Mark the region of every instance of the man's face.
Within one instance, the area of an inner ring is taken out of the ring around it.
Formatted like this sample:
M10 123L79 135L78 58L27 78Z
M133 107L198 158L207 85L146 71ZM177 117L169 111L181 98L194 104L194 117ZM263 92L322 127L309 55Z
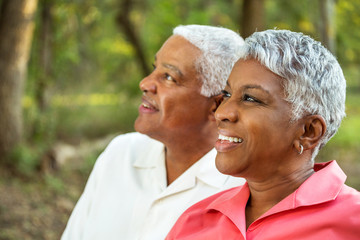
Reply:
M200 92L202 85L195 67L196 58L201 55L201 51L181 36L174 35L167 40L155 56L154 69L152 73L140 82L140 88L143 92L142 103L139 108L139 115L135 123L135 130L163 142L174 140L181 140L185 141L194 134L200 134L201 129L209 120L209 115L212 102L209 98L201 95Z

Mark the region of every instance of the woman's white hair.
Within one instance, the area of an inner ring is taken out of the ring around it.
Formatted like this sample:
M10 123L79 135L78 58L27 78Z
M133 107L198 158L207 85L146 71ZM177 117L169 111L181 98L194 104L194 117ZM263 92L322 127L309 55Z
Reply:
M273 72L283 78L283 84L287 101L292 104L292 120L295 121L306 115L313 115L317 114L323 117L327 125L327 129L319 144L313 152L312 159L314 159L320 148L324 146L337 131L345 114L346 82L341 68L335 57L324 47L320 43L301 33L292 32L287 30L269 30L261 32L256 32L245 40L245 54L240 58L245 59L254 58Z
M183 37L195 46L201 50L202 54L196 61L195 65L202 82L201 94L208 97L219 94L222 89L224 89L226 82L235 63L239 58L243 52L244 40L240 35L233 31L225 28L200 25L184 25L186 26L179 25L173 31L173 35L179 35Z

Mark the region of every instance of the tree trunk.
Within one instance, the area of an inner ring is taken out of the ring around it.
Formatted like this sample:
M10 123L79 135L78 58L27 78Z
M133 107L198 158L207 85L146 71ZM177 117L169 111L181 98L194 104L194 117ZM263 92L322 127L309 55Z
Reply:
M241 25L242 27L241 37L245 38L249 36L256 31L260 31L264 30L265 24L265 0L243 0Z
M118 25L122 30L134 48L136 56L141 66L142 71L144 76L146 76L151 72L149 66L148 66L146 57L138 36L135 31L135 27L131 24L131 22L129 18L129 14L131 10L133 4L132 0L122 0L120 5L120 9L116 20Z
M335 16L334 11L335 13L335 4L334 0L319 0L320 16L319 30L322 43L334 54L336 49L335 42Z
M37 105L40 111L40 113L44 112L48 105L46 97L46 91L48 87L51 76L52 51L52 47L51 43L52 39L53 20L52 11L52 1L46 0L41 0L40 3L41 10L40 31L40 41L39 39L40 45L39 53L40 58L39 61L41 69L39 78L36 85L35 94Z
M31 44L34 26L34 16L37 5L37 0L3 0L1 5L0 32L0 122L0 162L4 161L15 146L21 142L23 133L22 124L22 105L23 87L26 76L27 66Z

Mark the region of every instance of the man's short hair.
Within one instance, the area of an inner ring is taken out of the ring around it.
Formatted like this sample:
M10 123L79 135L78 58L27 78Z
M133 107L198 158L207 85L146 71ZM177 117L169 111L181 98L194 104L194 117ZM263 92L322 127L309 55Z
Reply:
M226 82L236 61L239 59L243 51L244 40L240 35L233 31L222 27L207 26L201 25L180 25L173 30L173 34L182 36L192 44L201 50L202 54L197 60L195 64L198 73L202 82L201 94L208 97L219 94L221 90L225 88Z

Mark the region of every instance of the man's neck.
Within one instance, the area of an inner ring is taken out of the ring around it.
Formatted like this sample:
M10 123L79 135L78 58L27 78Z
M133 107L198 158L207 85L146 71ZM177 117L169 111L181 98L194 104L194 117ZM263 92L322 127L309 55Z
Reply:
M168 144L165 148L165 155L167 175L167 180L168 186L181 175L196 162L200 159L213 148L215 140L214 138L210 138L214 141L204 140L205 139L199 140L192 140L186 141L186 144L182 143Z

